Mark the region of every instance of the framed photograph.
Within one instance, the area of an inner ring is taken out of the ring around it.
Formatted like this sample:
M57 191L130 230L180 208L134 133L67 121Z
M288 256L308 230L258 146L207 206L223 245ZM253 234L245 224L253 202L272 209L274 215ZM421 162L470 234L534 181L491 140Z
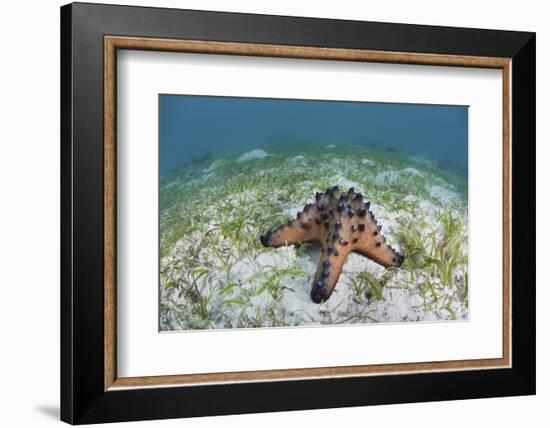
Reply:
M61 7L61 190L62 194L61 373L61 419L75 424L535 394L535 37L533 33L76 3Z

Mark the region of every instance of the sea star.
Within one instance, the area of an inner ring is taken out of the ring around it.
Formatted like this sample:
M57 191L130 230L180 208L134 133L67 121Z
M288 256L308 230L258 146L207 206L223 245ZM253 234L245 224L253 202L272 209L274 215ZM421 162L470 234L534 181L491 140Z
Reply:
M341 193L337 185L323 193L316 193L316 204L306 204L303 211L297 213L297 218L259 237L265 247L275 247L306 242L319 244L321 248L321 255L311 291L311 298L316 303L324 302L329 298L335 287L347 256L353 251L363 255L385 267L399 267L405 258L385 242L385 238L380 234L381 228L370 209L370 202L364 202L361 193L356 193L352 187L347 193Z

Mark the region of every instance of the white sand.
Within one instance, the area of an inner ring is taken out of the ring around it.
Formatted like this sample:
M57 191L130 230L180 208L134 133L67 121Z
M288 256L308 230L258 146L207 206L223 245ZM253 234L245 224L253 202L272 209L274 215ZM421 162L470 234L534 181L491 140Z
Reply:
M375 164L375 162L367 158L363 158L365 159L362 159L361 163L364 165L370 166L374 166Z
M259 149L255 149L253 150L248 152L241 155L238 159L239 162L248 161L254 159L262 159L271 155L264 151L264 150Z

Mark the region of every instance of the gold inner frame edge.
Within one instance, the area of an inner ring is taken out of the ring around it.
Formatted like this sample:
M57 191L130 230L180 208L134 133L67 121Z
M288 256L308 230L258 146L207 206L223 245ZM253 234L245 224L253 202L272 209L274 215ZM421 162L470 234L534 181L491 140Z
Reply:
M511 58L414 53L300 46L242 43L111 36L104 36L104 390L204 385L272 381L285 381L322 378L360 377L364 376L509 368L512 360L511 351L511 272L511 191L512 175L511 152L511 87L512 77ZM116 353L117 332L116 315L116 191L117 187L116 154L116 127L117 49L271 57L404 64L449 66L502 69L503 88L503 191L503 318L502 322L503 346L501 358L390 364L364 365L234 372L117 378Z

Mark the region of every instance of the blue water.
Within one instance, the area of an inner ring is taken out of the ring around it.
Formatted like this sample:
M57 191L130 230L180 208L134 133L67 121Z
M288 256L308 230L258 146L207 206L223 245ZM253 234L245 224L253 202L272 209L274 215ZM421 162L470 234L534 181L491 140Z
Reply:
M222 153L247 151L256 148L264 148L269 145L292 142L309 143L323 146L329 144L340 145L358 144L397 150L424 158L449 167L453 167L463 171L467 170L468 148L468 106L458 106L300 100L175 95L161 95L159 102L160 173L161 177L190 163L208 160Z

